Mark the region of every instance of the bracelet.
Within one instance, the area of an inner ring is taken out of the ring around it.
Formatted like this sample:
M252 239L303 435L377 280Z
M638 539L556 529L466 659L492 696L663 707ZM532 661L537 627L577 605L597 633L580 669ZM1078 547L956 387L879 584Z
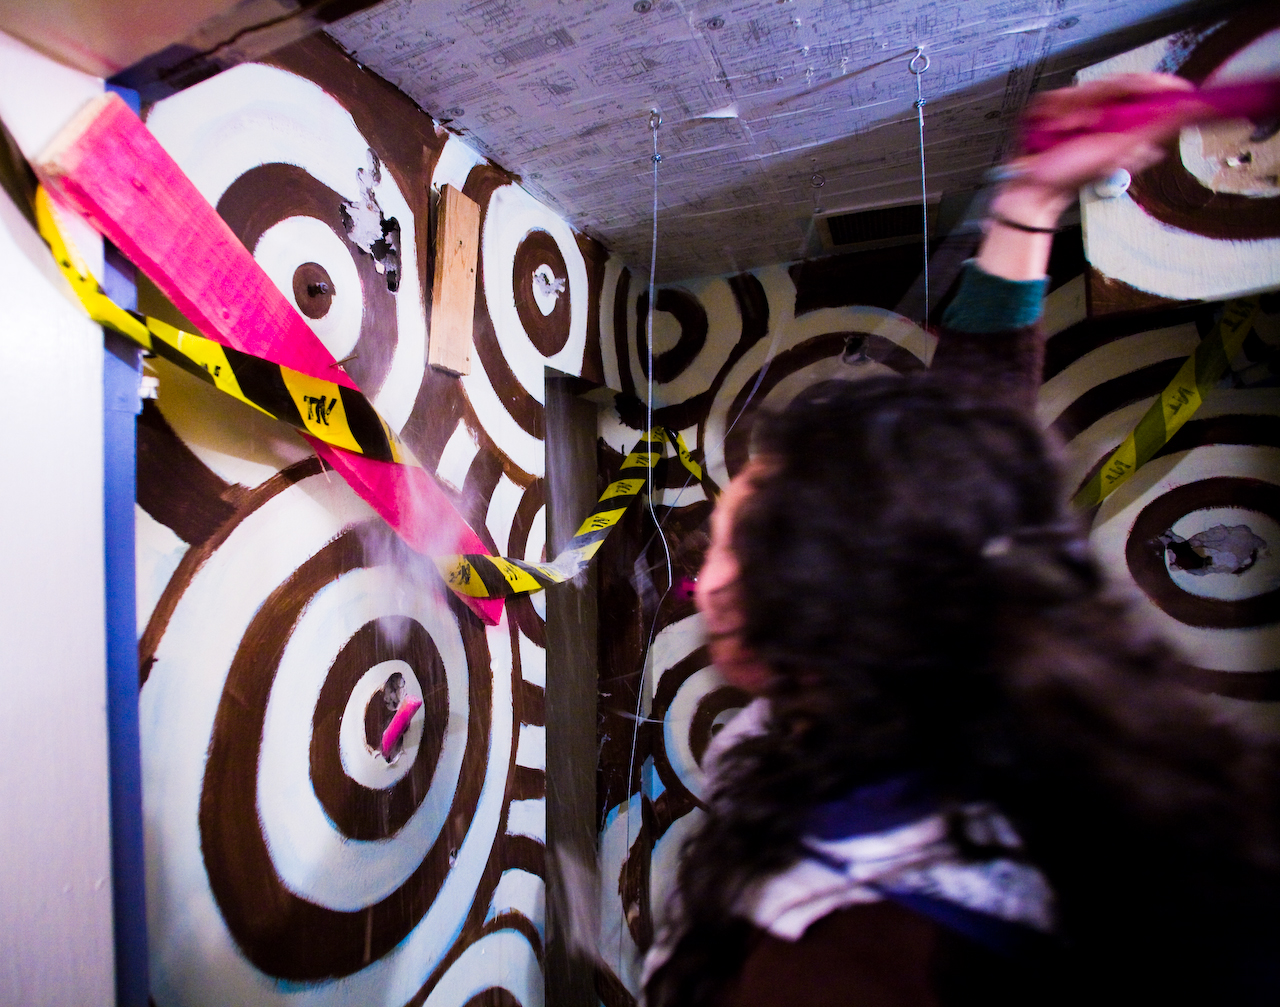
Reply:
M1024 233L1037 234L1055 234L1059 228L1053 227L1041 227L1033 226L1012 220L996 213L990 213L987 218L993 222Z
M1020 165L1006 163L993 166L984 173L984 182L989 185L994 185L1023 178L1028 174L1027 170Z

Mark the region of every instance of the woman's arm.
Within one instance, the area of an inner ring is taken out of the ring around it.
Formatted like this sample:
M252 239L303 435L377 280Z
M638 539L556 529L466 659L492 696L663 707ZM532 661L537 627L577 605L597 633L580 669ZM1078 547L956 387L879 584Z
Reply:
M1082 186L1123 168L1135 174L1165 157L1163 146L1197 113L1194 107L1182 106L1124 133L1095 133L1072 138L1037 154L1019 157L1004 168L1009 178L1000 184L990 203L987 231L976 258L977 266L988 274L1011 280L1034 280L1045 276L1055 224ZM1128 74L1037 95L1024 117L1024 128L1046 127L1057 130L1089 126L1099 121L1107 106L1139 95L1168 90L1190 90L1194 87L1186 80L1166 74Z
M1135 173L1163 158L1161 145L1176 135L1187 115L1187 105L1123 133L1084 133L1033 155L1023 155L1001 169L1004 176L990 202L985 234L976 257L962 277L959 290L943 316L941 337L931 368L953 383L972 387L984 402L1001 402L1021 409L1032 409L1043 368L1043 338L1039 326L1053 232L1061 214L1076 197L1080 187L1122 168ZM1037 96L1024 118L1024 128L1060 133L1098 123L1109 104L1152 92L1190 89L1189 82L1162 74L1123 75Z

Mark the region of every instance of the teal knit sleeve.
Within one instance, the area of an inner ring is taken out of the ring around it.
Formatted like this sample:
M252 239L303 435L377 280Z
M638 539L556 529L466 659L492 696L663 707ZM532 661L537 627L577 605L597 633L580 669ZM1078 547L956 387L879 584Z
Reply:
M966 263L957 295L945 311L942 323L944 328L966 333L1003 332L1032 325L1040 318L1048 278L1024 281L1009 280L987 273L971 260Z

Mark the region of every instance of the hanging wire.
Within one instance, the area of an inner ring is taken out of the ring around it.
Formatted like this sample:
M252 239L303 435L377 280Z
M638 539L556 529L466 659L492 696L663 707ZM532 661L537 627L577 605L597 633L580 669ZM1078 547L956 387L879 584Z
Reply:
M653 325L656 297L656 259L658 212L658 171L662 158L658 150L658 130L662 122L661 114L656 109L651 111L649 122L653 142L652 167L652 228L646 328L647 364L646 431L652 431L653 417L654 360L654 340ZM671 587L673 576L669 546L658 522L654 503L653 478L657 466L649 466L647 472L648 500L651 517L659 530L667 560L668 578L667 592Z
M908 69L915 78L917 97L915 104L918 122L922 212L924 303L923 324L927 330L929 323L930 298L929 285L929 242L924 132L924 107L926 102L922 95L921 75L930 68L930 59L921 46L917 46L914 54L909 61Z
M639 730L642 724L651 720L643 716L644 693L659 613L673 586L674 580L672 560L669 545L655 509L653 478L656 466L649 466L647 474L648 509L665 554L668 582L654 609L643 657L638 684L635 714L630 717L634 722L626 781L627 801L631 800L630 785L634 772ZM658 171L662 158L658 148L658 130L662 122L661 114L654 108L647 120L653 139L652 169L652 228L646 328L647 352L646 432L653 429L654 345L653 323L656 298L656 262L658 211ZM619 930L617 975L622 975L622 957L623 935L627 929L626 906L623 900ZM628 858L632 845L631 822L632 816L628 811L626 827L626 848ZM652 536L641 551L646 555ZM640 794L643 802L643 781L640 782Z

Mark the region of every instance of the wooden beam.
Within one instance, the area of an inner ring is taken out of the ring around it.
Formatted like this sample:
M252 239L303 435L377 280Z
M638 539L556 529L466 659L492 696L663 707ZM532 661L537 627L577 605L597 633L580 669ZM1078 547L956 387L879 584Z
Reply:
M91 101L58 136L37 162L37 172L50 190L87 219L130 258L202 334L234 348L321 379L356 388L353 380L336 363L328 350L164 149L116 94ZM489 551L430 474L417 466L377 462L308 438L314 449L413 548L429 557ZM502 602L463 599L484 621L494 624L501 616Z
M310 375L355 389L354 381L335 363L331 354L192 182L117 94L108 93L84 106L37 160L37 174L57 199L82 215L144 272L204 336Z
M456 188L445 184L441 190L437 217L438 221L427 362L432 366L456 375L469 375L471 367L472 335L479 243L480 209L478 204Z

